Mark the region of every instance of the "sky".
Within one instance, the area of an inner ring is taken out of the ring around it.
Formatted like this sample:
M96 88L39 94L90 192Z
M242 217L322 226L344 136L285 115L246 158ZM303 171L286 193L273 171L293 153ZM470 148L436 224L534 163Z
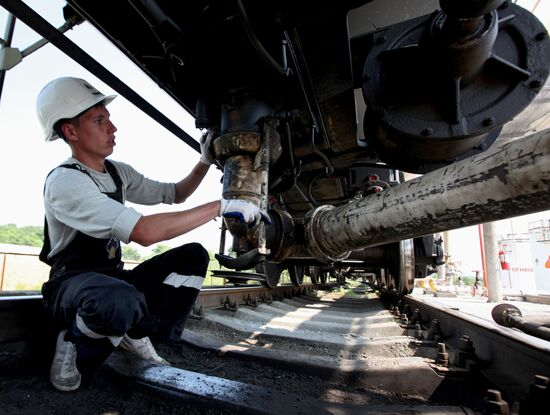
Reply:
M42 198L43 181L48 172L70 155L68 146L60 140L50 143L44 143L42 131L35 112L35 99L42 87L52 79L62 76L73 76L85 78L105 94L113 94L112 90L53 46L47 44L7 72L0 102L0 224L14 223L19 226L42 225L44 212ZM109 106L112 120L118 129L113 159L127 162L148 177L161 181L174 182L188 174L199 158L199 154L119 95ZM67 36L191 135L198 139L201 132L195 129L192 117L188 114L88 23L83 23L66 33ZM144 214L164 212L189 208L221 197L221 172L212 166L203 184L183 205L132 206ZM481 269L476 226L455 231L451 238L454 257L460 261L465 272ZM209 223L185 235L166 242L170 246L197 240L211 251L218 251L220 220ZM62 8L65 2L58 0L26 0L25 2L57 28L63 23ZM528 222L542 218L549 219L550 215L543 213L497 223L501 234L526 231ZM12 46L23 50L39 39L38 35L21 23L17 22ZM524 0L517 3L530 10L536 6L536 14L548 27L550 23L550 0ZM0 36L4 36L7 14L0 6ZM143 252L149 252L135 244L130 245Z

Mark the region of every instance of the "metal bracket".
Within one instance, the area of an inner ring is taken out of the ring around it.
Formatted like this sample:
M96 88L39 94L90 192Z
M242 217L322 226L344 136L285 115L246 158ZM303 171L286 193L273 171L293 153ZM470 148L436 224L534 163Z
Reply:
M261 260L265 259L265 256L261 254L257 248L255 248L235 258L225 255L216 253L214 257L218 260L219 264L227 268L232 269L238 270L249 269L255 267Z
M11 69L22 61L23 56L19 49L10 47L2 47L0 50L0 69L2 71Z

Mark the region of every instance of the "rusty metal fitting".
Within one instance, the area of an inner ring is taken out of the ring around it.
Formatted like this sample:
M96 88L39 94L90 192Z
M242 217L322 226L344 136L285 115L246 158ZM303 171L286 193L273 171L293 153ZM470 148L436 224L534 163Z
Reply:
M262 293L259 300L260 300L260 302L267 304L271 304L273 302L273 298L272 297L267 295L264 293Z
M411 319L411 323L412 325L416 325L418 323L422 323L422 319L421 316L420 311L417 307L413 312Z
M460 340L461 344L460 349L456 352L454 364L458 367L462 368L466 368L476 363L478 359L473 344L473 342L469 336L463 335Z
M195 304L196 305L193 305L192 311L190 315L193 319L201 320L204 316L203 307L204 306Z
M292 216L288 212L277 209L270 209L268 212L272 221L271 225L267 227L266 231L267 245L272 255L269 259L270 261L281 262L291 254L295 247L295 241L296 237L295 232L295 224Z
M222 308L229 311L236 312L238 309L238 305L237 300L233 300L233 301L227 296L225 300L225 301L222 302Z
M441 324L439 320L437 319L433 319L427 333L426 339L429 340L438 342L443 337L443 333L441 328Z
M223 184L223 198L228 199L233 199L237 198L247 200L260 207L262 195L261 188L261 172L258 170L254 170L253 165L254 161L250 156L238 155L227 159L224 167Z
M250 132L242 132L238 133L230 133L219 136L214 140L212 145L216 159L224 162L226 159L235 155L241 155L245 154L252 155L257 153L261 146L262 139L260 133Z
M438 343L438 349L437 356L435 361L437 365L444 366L446 367L449 366L449 354L446 350L446 346L445 343Z
M540 375L535 375L534 382L529 386L529 390L525 402L521 404L522 413L535 413L542 408L547 406L548 395L550 380L548 377Z
M257 297L251 297L251 295L249 294L243 298L244 301L247 306L256 307L257 307L258 304Z
M510 411L508 403L502 399L500 391L493 389L487 389L487 395L485 399L484 414L491 415L509 415Z
M328 240L333 238L333 234L321 232L320 221L321 213L333 210L335 206L326 205L322 205L311 211L305 216L305 232L306 248L311 255L322 262L336 262L344 260L350 255L351 251L344 252L343 254L337 255L332 254L329 250L325 249Z
M418 323L416 324L415 325L415 338L420 340L424 339L424 337L422 329L420 324Z

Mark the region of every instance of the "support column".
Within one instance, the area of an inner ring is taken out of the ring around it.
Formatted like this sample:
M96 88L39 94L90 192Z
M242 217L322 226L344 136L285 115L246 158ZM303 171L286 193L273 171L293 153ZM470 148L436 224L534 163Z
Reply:
M485 267L487 274L488 302L494 302L498 303L502 301L502 292L499 271L498 243L495 222L483 223L483 241L485 253Z

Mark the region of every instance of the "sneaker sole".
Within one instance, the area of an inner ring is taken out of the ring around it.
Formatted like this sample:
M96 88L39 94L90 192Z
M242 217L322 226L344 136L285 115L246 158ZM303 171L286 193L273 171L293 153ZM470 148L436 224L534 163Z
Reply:
M79 388L81 383L80 379L77 385L71 386L64 386L55 384L50 378L50 380L51 382L53 387L58 390L64 392L68 392L73 391Z

